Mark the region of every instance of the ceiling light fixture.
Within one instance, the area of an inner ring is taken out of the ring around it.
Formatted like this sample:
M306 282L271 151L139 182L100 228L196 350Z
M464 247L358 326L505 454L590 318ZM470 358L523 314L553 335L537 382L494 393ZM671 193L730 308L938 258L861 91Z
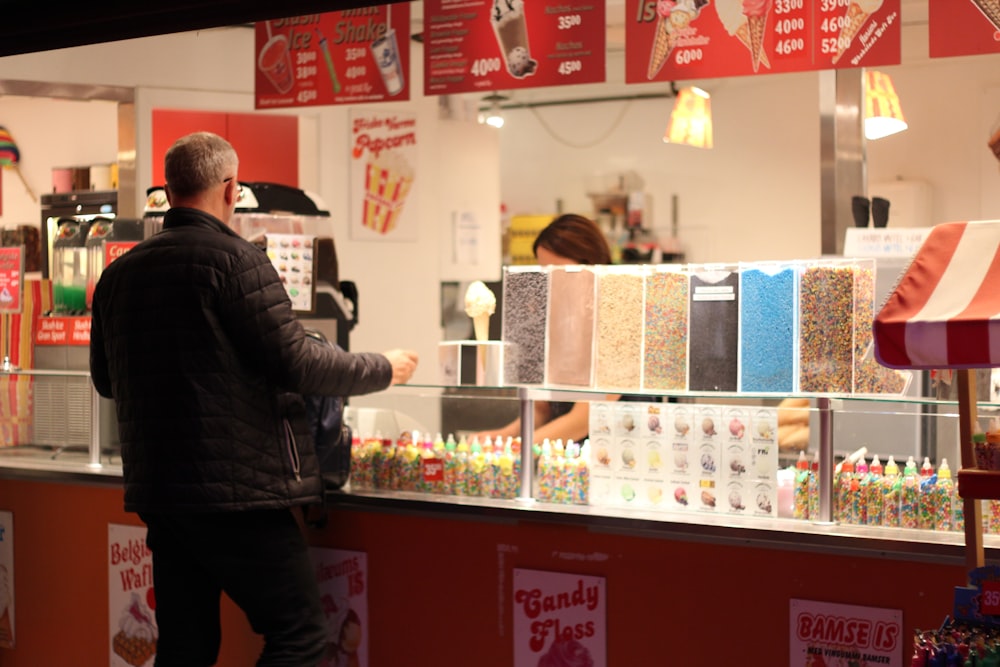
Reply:
M900 101L889 75L875 70L866 70L864 77L865 86L864 93L865 114L864 119L864 131L866 139L872 140L879 139L906 130L908 126L903 116L900 105Z
M683 88L678 91L674 105L663 139L664 143L673 143L684 144L700 148L711 149L713 145L713 131L710 94L701 88L691 86Z
M490 104L488 109L479 115L479 122L498 129L503 127L505 121L500 104L508 98L494 93L483 98L483 102Z

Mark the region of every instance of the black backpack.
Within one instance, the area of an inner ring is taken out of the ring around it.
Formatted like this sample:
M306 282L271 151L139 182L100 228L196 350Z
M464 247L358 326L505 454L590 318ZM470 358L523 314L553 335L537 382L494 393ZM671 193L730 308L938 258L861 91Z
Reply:
M344 399L338 396L304 395L308 423L313 436L321 473L327 489L341 489L347 482L350 474L352 430L343 420ZM312 329L306 329L307 336L318 343L340 349L336 344L332 343L319 331Z

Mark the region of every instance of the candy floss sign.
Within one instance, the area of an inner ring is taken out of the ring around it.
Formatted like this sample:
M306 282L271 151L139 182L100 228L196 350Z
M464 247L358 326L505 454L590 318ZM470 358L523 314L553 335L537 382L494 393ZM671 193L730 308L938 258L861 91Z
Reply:
M108 539L109 624L110 662L111 667L147 667L153 664L156 649L157 629L154 616L155 604L152 573L152 554L146 544L146 527L109 524Z
M847 667L855 665L902 667L902 611L895 610L792 599L790 603L790 667L805 667L809 665L825 665L829 667Z
M417 237L417 213L414 198L414 188L417 158L416 115L385 112L351 111L351 214L350 235L353 240L415 241Z
M606 667L606 614L605 579L600 577L522 569L515 569L513 573L513 611L514 667L524 667L584 665L588 667Z

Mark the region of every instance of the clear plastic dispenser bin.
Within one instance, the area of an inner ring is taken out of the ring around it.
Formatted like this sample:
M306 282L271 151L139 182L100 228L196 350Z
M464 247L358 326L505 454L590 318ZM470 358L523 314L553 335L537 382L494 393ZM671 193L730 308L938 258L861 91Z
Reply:
M690 265L689 362L689 377L688 386L691 391L713 391L736 392L738 383L739 317L740 285L738 267L734 265Z
M811 262L802 267L799 285L800 316L799 357L800 368L799 391L804 392L841 393L850 394L853 390L859 326L870 330L874 305L873 283L874 261L863 259L830 259ZM860 321L859 306L869 317L866 325Z
M636 391L641 387L642 365L642 349L644 314L644 268L638 265L597 267L597 316L595 382L596 388L612 390Z
M549 308L546 332L546 365L545 382L549 385L565 385L587 387L592 385L596 316L596 273L592 266L568 265L550 267L549 282Z
M501 339L504 343L503 376L505 384L542 384L544 377L546 321L548 309L548 273L540 266L507 266L503 270Z
M687 390L688 354L689 277L683 265L646 266L644 310L645 316L643 350L643 389L648 390L681 391Z
M796 389L797 375L796 366L798 331L797 279L798 273L794 263L747 263L740 266L740 391L752 393L793 393Z

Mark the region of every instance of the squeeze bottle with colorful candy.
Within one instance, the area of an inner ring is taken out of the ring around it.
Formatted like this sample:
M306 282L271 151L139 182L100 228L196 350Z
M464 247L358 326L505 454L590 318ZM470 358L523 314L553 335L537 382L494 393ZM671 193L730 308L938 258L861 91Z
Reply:
M854 463L847 459L842 462L840 466L840 471L836 478L835 499L835 507L836 511L835 520L841 523L850 523L851 519L851 507L852 499L851 486L853 481L854 467Z
M470 451L467 460L466 485L465 494L469 496L482 496L482 477L485 466L482 445L476 436L470 446Z
M481 477L480 492L482 497L495 497L497 471L496 454L494 448L493 440L487 436L482 446L483 460L483 469Z
M457 467L460 464L456 457L457 444L452 433L450 434L444 444L444 451L443 455L444 465L444 473L443 492L448 495L452 495L456 493L455 487L458 476Z
M900 509L902 480L899 474L899 468L891 454L885 467L881 484L883 499L883 526L896 528L900 526Z
M808 480L808 515L810 519L817 520L820 518L820 509L819 480L819 455L818 451L814 453L814 457L809 469Z
M909 456L902 475L902 482L900 498L900 528L918 528L919 498L920 493L918 472L914 458Z
M884 509L882 487L883 467L877 455L875 455L870 465L868 474L863 483L862 492L865 508L865 525L882 526Z
M936 496L934 489L937 482L937 477L929 463L929 458L925 457L924 463L921 468L919 480L920 494L919 505L918 528L925 529L933 529L936 510L935 506ZM926 474L929 467L930 474Z
M806 460L804 451L800 451L796 462L793 492L793 518L800 519L809 519L809 501L808 494L809 472L809 462Z
M576 471L576 489L573 501L576 504L585 505L589 504L589 492L590 472L589 468L590 454L590 444L589 439L586 439L580 449L577 456Z
M937 483L933 486L934 502L934 519L932 528L936 530L950 531L954 529L954 518L955 490L949 466L946 458L943 458L939 467L937 475Z
M546 437L541 444L540 451L536 465L538 485L537 496L537 500L546 502L551 501L553 494L553 474L551 469L552 445L550 441Z
M852 477L851 484L851 500L850 517L849 521L854 525L864 525L866 522L866 507L864 494L869 472L869 467L863 456L855 465L855 471Z

